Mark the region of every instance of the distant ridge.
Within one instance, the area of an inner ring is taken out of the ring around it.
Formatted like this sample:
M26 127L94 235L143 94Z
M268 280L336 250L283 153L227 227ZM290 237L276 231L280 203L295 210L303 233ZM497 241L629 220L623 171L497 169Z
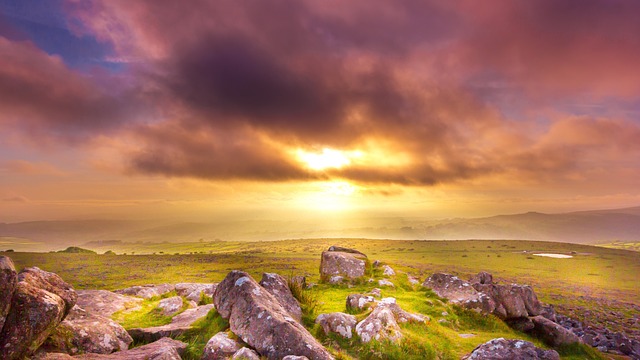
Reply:
M483 239L543 240L589 244L608 243L616 241L629 242L640 242L640 206L616 209L593 210L561 213L548 213L533 212L477 218L463 218L436 220L426 220L396 217L361 218L344 221L348 224L338 228L330 222L322 223L315 221L276 221L258 220L206 222L169 222L105 220L35 221L15 223L0 223L0 251L4 248L27 249L40 251L59 250L72 245L80 245L90 248L99 248L122 242L186 242L222 240L275 240L297 238L347 237L356 238L448 240Z

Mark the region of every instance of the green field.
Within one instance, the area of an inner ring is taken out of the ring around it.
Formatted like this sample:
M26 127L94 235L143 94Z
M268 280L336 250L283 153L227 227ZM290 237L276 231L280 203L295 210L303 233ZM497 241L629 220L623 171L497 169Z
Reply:
M434 272L449 272L465 278L479 271L490 271L498 281L531 284L542 301L556 305L558 309L575 317L590 311L589 322L593 324L609 321L605 313L601 319L598 311L602 311L602 301L607 300L607 312L614 311L624 318L633 316L630 304L640 305L640 252L572 244L520 241L408 241L349 239L306 239L266 242L203 242L176 244L172 243L123 243L117 248L93 248L100 253L111 250L118 255L103 255L76 253L7 253L19 267L35 266L57 273L78 289L114 289L149 283L220 282L230 270L242 269L259 279L263 272L276 272L285 276L306 274L308 282L319 282L320 253L332 245L354 248L366 253L371 260L379 260L392 266L399 274L394 280L397 289L384 289L383 296L396 296L399 304L407 310L427 314L432 318L429 324L404 326L405 340L398 346L387 344L380 349L366 348L354 343L344 343L334 338L324 338L325 343L347 358L365 350L390 358L418 358L426 354L431 358L458 358L480 343L495 337L529 338L510 329L491 317L479 318L473 314L444 304L428 291L408 285L404 272L417 276L422 280ZM316 304L314 313L345 311L345 298L350 293L367 291L374 286L361 285L352 289L321 285L308 292ZM599 358L595 354L582 349L566 350L562 357L568 359ZM568 260L534 256L533 253L552 253L572 255ZM476 336L465 340L459 337L459 333L472 333ZM619 330L640 331L627 325L621 325Z

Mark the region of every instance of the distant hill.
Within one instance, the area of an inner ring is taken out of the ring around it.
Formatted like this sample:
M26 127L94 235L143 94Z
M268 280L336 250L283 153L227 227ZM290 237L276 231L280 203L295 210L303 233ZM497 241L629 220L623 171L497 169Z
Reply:
M63 250L57 251L60 253L71 253L90 254L96 254L96 252L91 250L85 249L78 247L72 246Z
M395 217L361 218L320 221L294 221L290 220L274 221L260 220L205 222L170 222L98 220L59 221L39 221L15 223L0 223L0 251L4 248L20 251L45 251L56 250L62 247L80 245L87 248L104 250L121 242L188 242L221 240L235 240L246 241L334 237L346 238L455 240L468 239L494 239L539 240L592 244L618 242L640 242L640 207L599 210L549 214L534 212L478 218L464 218L433 220Z

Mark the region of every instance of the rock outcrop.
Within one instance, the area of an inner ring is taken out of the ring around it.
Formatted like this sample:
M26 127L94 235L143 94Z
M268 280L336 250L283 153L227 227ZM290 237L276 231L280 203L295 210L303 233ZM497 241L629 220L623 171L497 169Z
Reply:
M134 340L138 340L146 342L157 340L163 337L174 337L184 333L191 328L192 324L196 321L207 315L208 312L214 308L214 304L208 304L189 309L188 309L172 318L172 322L170 324L147 328L135 328L128 331L131 336Z
M134 286L127 288L115 291L115 293L126 295L136 296L147 299L156 296L160 296L175 290L175 286L170 284L160 284L158 285L149 284L145 285L139 286Z
M2 330L6 317L9 311L13 294L18 282L15 267L12 260L8 257L4 256L0 256L0 284L3 284L0 288L0 331Z
M285 278L275 273L264 273L259 284L276 298L282 307L295 319L299 322L301 322L302 316L302 311L300 305L293 295L289 287Z
M71 310L65 320L60 323L45 342L43 346L47 351L68 353L73 355L79 353L88 353L109 354L114 352L127 350L133 339L121 325L108 318L88 312L76 305Z
M305 356L312 360L333 359L329 353L306 329L290 316L274 296L263 288L247 273L239 271L231 271L218 286L214 294L214 303L220 315L224 318L229 320L231 330L246 343L252 347L262 356L279 360L288 355Z
M315 323L320 325L326 335L332 334L334 333L348 339L352 338L357 321L355 316L339 312L334 313L320 314L316 319Z
M472 353L463 357L463 360L545 360L560 360L559 354L553 350L546 350L538 348L532 343L522 340L507 340L503 338L497 338L489 341L475 348Z
M229 336L229 333L225 332L219 332L212 337L206 344L201 360L224 360L230 358L244 346L238 341Z
M109 318L116 312L121 310L134 308L143 300L139 298L120 294L105 290L77 290L78 299L77 301L77 305L88 312L94 314Z
M3 273L15 287L10 301L9 310L4 320L3 327L0 332L0 358L10 360L32 355L38 349L64 318L75 304L77 296L72 286L65 282L56 274L42 270L36 267L24 269L14 278L10 260L3 260Z
M332 246L329 250L322 253L320 269L321 280L327 282L338 276L350 281L364 277L366 268L366 255L356 250Z

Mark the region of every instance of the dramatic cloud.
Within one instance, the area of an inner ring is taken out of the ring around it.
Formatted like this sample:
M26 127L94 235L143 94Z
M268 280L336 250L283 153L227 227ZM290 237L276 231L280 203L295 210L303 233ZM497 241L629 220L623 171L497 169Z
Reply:
M343 179L366 184L429 185L499 177L514 181L577 181L592 169L613 166L622 171L639 174L640 128L627 111L640 102L640 47L639 2L629 1L472 1L446 2L426 1L191 1L188 6L171 1L93 1L66 1L69 29L78 36L92 37L114 52L108 56L122 65L122 69L84 73L69 68L61 57L47 54L29 42L0 38L0 95L4 104L0 122L44 136L82 139L107 134L133 140L123 155L129 173L212 179L242 179L271 181ZM325 148L362 154L343 166L314 171L296 157L296 151L319 151ZM610 105L606 114L572 113L569 109L577 103Z

